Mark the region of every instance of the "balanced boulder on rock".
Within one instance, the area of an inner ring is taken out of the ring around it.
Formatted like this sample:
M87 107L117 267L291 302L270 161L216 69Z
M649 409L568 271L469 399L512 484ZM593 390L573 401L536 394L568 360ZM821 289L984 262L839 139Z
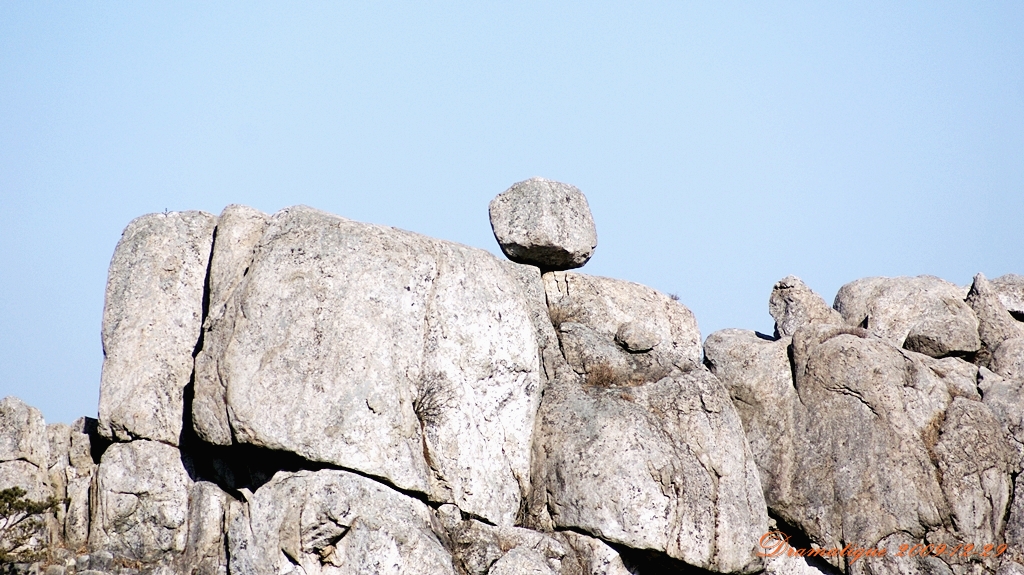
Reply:
M587 200L580 190L573 186L540 178L533 178L516 184L492 200L489 210L492 229L501 248L507 257L515 262L535 265L546 270L563 270L581 267L590 259L597 245L597 233Z

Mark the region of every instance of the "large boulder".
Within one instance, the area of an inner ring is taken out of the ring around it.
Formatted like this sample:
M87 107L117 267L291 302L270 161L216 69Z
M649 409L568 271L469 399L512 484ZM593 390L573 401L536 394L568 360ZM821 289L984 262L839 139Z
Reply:
M775 332L776 337L791 336L799 328L810 323L840 325L844 322L842 316L828 305L819 295L811 290L800 278L790 275L775 284L769 300L769 311L776 323Z
M695 318L690 310L674 299L649 287L626 281L569 272L549 272L544 275L544 285L551 319L558 334L565 359L575 372L593 381L604 380L603 385L634 385L646 382L655 382L668 375L694 369L700 365L700 332Z
M179 449L156 441L139 440L128 443L115 443L105 451L97 470L94 491L96 498L93 504L89 541L89 546L95 550L103 549L119 557L146 563L167 563L178 561L185 550L188 534L188 522L189 498L192 482L182 462Z
M1006 274L992 280L992 286L1004 307L1013 314L1017 314L1018 318L1024 318L1024 276L1013 274Z
M979 364L990 368L1004 377L1015 378L1024 378L1024 323L1019 321L1008 311L994 285L979 273L975 277L966 300L974 311L979 321L979 332L982 348L976 359Z
M530 485L530 451L542 377L536 327L530 311L536 305L522 287L522 281L540 282L540 272L518 274L489 253L387 227L360 223L300 206L274 215L251 256L230 259L249 268L227 299L224 313L211 319L197 363L194 426L201 437L271 448L379 477L402 489L424 493L499 524L511 524ZM214 270L219 276L232 277L230 271Z
M582 386L565 381L545 393L537 455L543 472L537 478L536 495L544 498L549 521L552 527L579 531L610 542L634 548L654 550L697 567L723 572L752 572L762 567L752 545L766 529L767 517L758 475L737 414L720 384L707 370L696 369L655 382L629 387Z
M142 438L177 445L182 428L184 391L190 380L193 369L193 354L200 336L203 315L204 289L216 221L215 215L191 211L146 215L132 221L124 231L110 264L103 317L102 338L104 357L100 388L99 429L104 436L124 441Z
M799 401L793 384L788 352L792 339L788 337L777 340L771 340L752 331L736 329L726 329L710 334L705 343L705 362L726 389L741 419L754 460L758 467L765 496L769 502L787 501L792 469L796 462L793 439L800 424Z
M575 186L538 178L533 178L516 184L493 199L489 206L490 220L495 237L506 256L513 261L537 266L547 270L562 270L582 267L590 258L597 245L596 228L585 196Z
M973 353L979 350L978 320L971 308L965 303L963 291L956 285L933 276L912 277L873 277L856 280L843 286L837 294L834 305L848 325L864 327L872 334L894 345L936 357Z
M254 249L269 224L269 216L250 207L230 204L219 216L210 262L209 285L209 311L203 327L205 333L203 346L196 357L194 391L191 414L195 430L201 439L216 445L229 445L233 442L227 417L225 384L218 372L218 360L224 352L234 326L235 315L227 314L229 298L247 274L254 255Z
M619 554L600 540L570 531L542 532L517 527L488 525L472 518L463 517L461 511L451 505L443 505L438 509L437 514L442 540L452 556L456 569L469 575L494 575L498 573L551 573L559 575L628 575L627 571Z
M230 572L245 575L274 575L298 571L307 575L331 575L371 573L382 575L456 575L450 556L432 530L431 509L421 501L399 493L371 479L339 470L279 472L250 498L247 513L233 515L228 530L228 554L230 558Z

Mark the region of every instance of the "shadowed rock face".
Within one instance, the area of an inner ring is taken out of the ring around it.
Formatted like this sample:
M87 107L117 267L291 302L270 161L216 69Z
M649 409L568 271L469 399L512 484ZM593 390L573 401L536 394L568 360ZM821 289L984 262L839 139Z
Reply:
M842 287L834 310L794 275L776 283L768 302L777 337L737 329L715 332L703 344L694 314L673 298L636 283L559 271L500 260L481 250L297 207L271 215L231 205L219 217L193 212L148 215L129 224L112 260L103 327L105 355L99 418L47 426L38 411L11 397L0 401L0 489L18 486L30 501L56 500L15 536L0 531L0 556L27 563L33 553L46 552L46 562L15 567L16 572L190 575L400 573L459 575L715 573L1024 574L1024 479L1024 336L1011 275L988 282L980 273L969 292L936 278L867 278ZM798 548L884 547L886 557L758 555L767 530L778 529ZM924 544L1007 545L1000 555L919 556L897 551ZM542 228L555 207L520 200L507 209ZM556 217L555 236L576 216ZM560 184L533 181L530 186L558 191Z

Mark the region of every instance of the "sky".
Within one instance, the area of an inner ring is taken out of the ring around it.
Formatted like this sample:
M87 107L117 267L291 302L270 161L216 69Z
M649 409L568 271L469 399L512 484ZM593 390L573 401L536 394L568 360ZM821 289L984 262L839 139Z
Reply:
M199 209L218 214L229 203L247 204L269 213L301 203L353 219L394 226L500 253L486 216L489 200L516 182L537 176L574 184L588 196L600 243L583 272L639 282L678 296L696 315L704 337L727 326L773 332L766 304L775 281L794 273L830 302L841 285L860 277L932 274L965 286L975 274L1024 273L1024 3L1014 2L437 2L294 3L0 2L0 396L15 395L40 409L49 423L96 415L102 357L100 330L107 266L122 231L133 218L154 211Z

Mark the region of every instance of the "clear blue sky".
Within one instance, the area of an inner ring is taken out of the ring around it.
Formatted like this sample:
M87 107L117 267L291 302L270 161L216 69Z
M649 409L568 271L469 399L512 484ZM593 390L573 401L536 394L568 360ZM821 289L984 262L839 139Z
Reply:
M2 2L0 15L0 396L13 394L40 408L49 422L95 414L102 357L99 333L107 266L123 227L137 215L169 209L219 211L229 203L244 203L269 212L300 203L358 220L383 223L498 252L486 217L488 200L515 182L536 175L572 183L587 194L597 223L600 247L583 271L637 281L677 295L696 313L704 336L726 326L772 331L766 302L774 281L795 273L830 301L841 284L863 276L933 274L965 285L978 270L991 277L1024 270L1024 3L1018 2L690 2L202 3L84 3Z

